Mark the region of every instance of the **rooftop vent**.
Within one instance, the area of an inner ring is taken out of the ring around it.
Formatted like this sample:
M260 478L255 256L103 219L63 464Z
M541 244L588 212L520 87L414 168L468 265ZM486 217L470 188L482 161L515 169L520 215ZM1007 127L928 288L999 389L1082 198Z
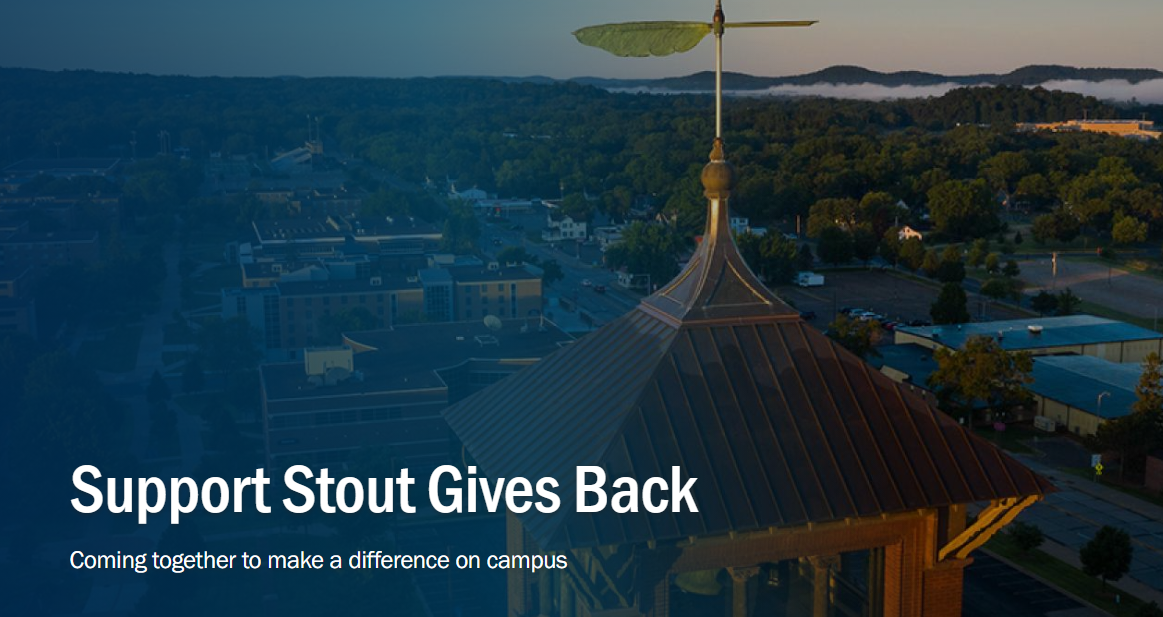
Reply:
M1043 330L1043 325L1032 324L1027 326L1029 333L1035 335L1040 335Z
M478 344L482 346L491 345L499 345L499 341L496 336L490 335L477 335L473 338Z

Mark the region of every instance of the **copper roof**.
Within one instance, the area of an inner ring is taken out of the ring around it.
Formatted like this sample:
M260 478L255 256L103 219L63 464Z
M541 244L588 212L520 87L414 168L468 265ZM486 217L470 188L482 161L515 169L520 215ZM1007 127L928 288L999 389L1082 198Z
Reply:
M623 317L530 368L446 410L445 418L489 477L555 477L562 506L549 516L532 510L520 517L525 527L545 550L665 540L829 521L1048 492L1050 484L803 322L796 312L761 286L739 257L725 223L731 171L720 168L710 172L729 175L727 180L703 177L712 203L707 238L686 270L670 284ZM669 477L671 466L680 466L685 476L699 478L692 491L699 513L577 513L574 501L576 469L580 465L600 465L607 471L607 488L617 477ZM714 157L708 168L726 163Z

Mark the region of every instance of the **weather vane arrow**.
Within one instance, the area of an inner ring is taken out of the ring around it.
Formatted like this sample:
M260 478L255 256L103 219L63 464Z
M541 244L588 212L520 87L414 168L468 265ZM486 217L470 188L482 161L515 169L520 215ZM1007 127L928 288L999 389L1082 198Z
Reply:
M813 20L805 21L767 21L726 23L721 5L721 0L717 0L712 22L674 21L631 22L590 26L577 30L573 34L581 44L599 48L621 57L665 56L685 52L695 47L707 34L714 33L716 40L716 140L721 139L722 113L722 36L726 28L808 27L818 22Z

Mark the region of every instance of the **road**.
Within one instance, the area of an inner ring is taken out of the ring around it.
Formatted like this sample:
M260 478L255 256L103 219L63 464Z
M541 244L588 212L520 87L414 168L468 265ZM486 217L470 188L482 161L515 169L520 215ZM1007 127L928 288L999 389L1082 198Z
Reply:
M529 241L526 230L539 231L544 225L544 219L536 215L512 216L511 222L506 224L485 223L482 227L481 249L491 258L507 246L522 247L532 256L542 260L555 259L563 269L563 278L549 286L544 292L550 303L547 313L557 311L554 317L564 329L572 320L569 316L560 314L563 309L553 307L555 300L560 299L578 307L592 318L592 327L599 327L621 316L638 304L641 296L622 288L617 282L616 274L605 268L590 262L578 258L578 253L574 245L567 243L554 248L548 245ZM604 293L595 292L597 285L606 288ZM521 225L523 230L510 229L514 224ZM494 239L499 240L501 244L495 244Z

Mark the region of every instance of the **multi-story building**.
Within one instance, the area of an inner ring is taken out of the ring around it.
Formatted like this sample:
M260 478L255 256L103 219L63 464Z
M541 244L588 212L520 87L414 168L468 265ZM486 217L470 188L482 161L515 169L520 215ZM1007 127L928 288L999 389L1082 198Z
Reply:
M42 233L33 233L24 229L12 232L0 238L0 264L17 269L30 266L34 271L58 265L88 265L98 262L101 257L101 249L98 231L62 231Z
M1084 132L1096 132L1143 140L1158 140L1163 133L1152 121L1138 120L1091 120L1085 119L1059 122L1031 123L1023 123L1018 125L1018 131Z
M371 446L387 447L412 470L412 477L424 477L429 470L450 460L451 447L448 430L439 413L446 407L539 360L573 339L548 322L526 323L522 320L509 320L492 329L483 323L415 324L384 330L345 334L344 346L306 350L302 362L264 365L260 368L264 430L268 462L277 468L292 464L331 464L346 461L356 449Z
M380 259L416 264L419 268L425 263L424 255L436 249L442 237L441 231L433 225L413 217L360 218L336 215L257 221L252 223L259 250L263 256L282 261L366 254Z
M540 315L542 307L542 283L540 277L530 271L527 266L501 266L496 263L484 267L466 266L452 267L447 270L452 283L454 321L478 320L491 315L504 319L521 318Z

